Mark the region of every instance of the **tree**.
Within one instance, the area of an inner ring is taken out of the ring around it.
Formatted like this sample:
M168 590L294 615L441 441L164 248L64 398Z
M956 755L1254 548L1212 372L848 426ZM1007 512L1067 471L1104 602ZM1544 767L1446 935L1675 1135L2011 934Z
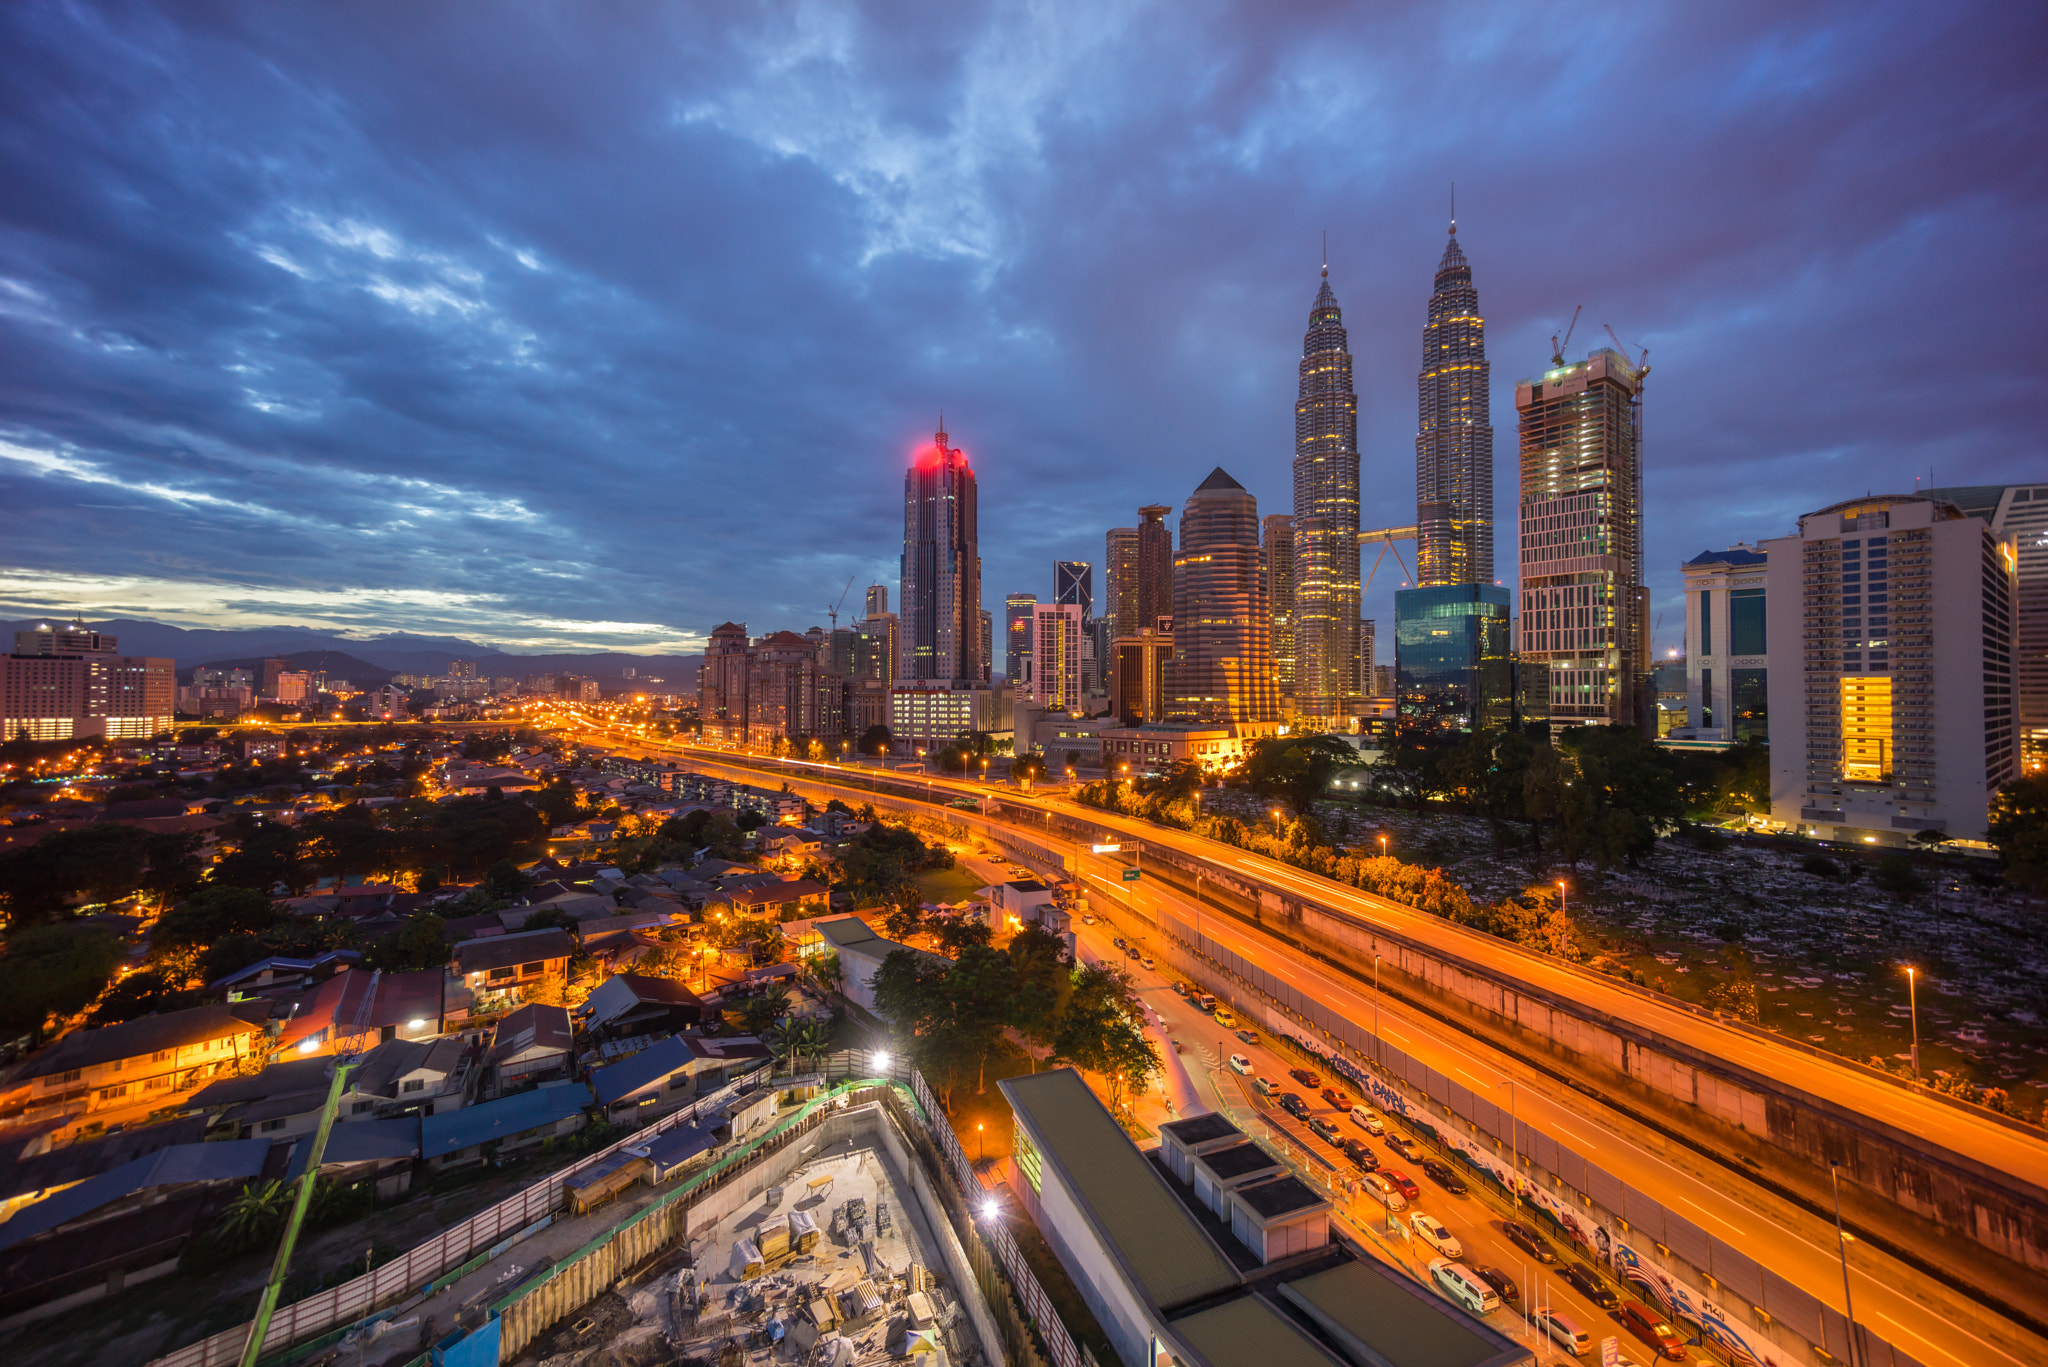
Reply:
M869 982L877 1012L893 1026L915 1065L933 1079L945 1075L950 1094L952 1068L958 1057L960 1041L949 1033L951 1006L947 985L949 966L930 955L912 950L896 950L887 955Z
M1603 867L1622 862L1636 863L1654 847L1659 832L1677 826L1686 812L1674 772L1664 753L1631 728L1605 726L1571 727L1560 745L1575 760L1579 779L1589 788L1598 819L1588 826L1588 847Z
M92 1012L91 1021L96 1026L115 1024L151 1014L178 1010L197 1004L200 992L186 987L187 975L175 967L160 966L131 974L110 986L99 999Z
M744 998L730 1011L744 1034L760 1037L787 1015L788 1005L786 992L779 988L769 988L758 994Z
M532 881L511 858L497 860L485 873L482 880L483 886L495 896L508 899L532 887Z
M277 823L261 822L247 815L238 815L225 830L222 837L234 847L217 861L211 878L214 883L254 889L267 894L281 884L294 895L302 895L312 884L316 872L304 857L304 839L295 828Z
M151 837L141 829L124 824L106 823L55 832L34 844L0 855L0 893L12 925L38 924L57 918L76 897L91 903L110 903L138 890L150 872Z
M1016 988L1015 963L1003 952L994 950L985 942L964 946L946 978L952 1009L948 1029L977 1067L977 1094L986 1092L986 1060L1011 1018Z
M925 920L920 902L914 895L900 900L883 915L883 926L890 938L899 941L907 941L923 929Z
M139 884L141 890L153 894L159 911L175 899L189 894L199 886L204 871L198 857L203 837L193 832L168 832L148 835L144 846L147 866Z
M947 954L957 959L970 947L990 945L994 932L986 922L961 915L932 917L930 928Z
M414 916L402 926L377 940L367 956L371 967L389 972L419 971L444 966L450 961L450 951L445 939L445 920L438 915L427 913Z
M1059 1025L1073 992L1072 963L1062 939L1034 923L1015 935L1006 949L1014 968L1016 983L1009 1024L1026 1040L1048 1050L1055 1046Z
M1997 849L2008 880L2017 886L2037 891L2048 890L2048 775L2034 775L2013 780L2002 787L1991 806L1988 836Z
M1044 756L1037 752L1027 752L1012 759L1011 772L1012 778L1021 781L1036 781L1043 778L1046 767Z
M270 929L283 916L283 910L266 893L247 887L226 886L216 883L207 885L160 918L150 933L151 952L206 947L216 940L234 934L259 934Z
M1889 853L1879 858L1873 880L1877 887L1897 898L1904 898L1925 892L1929 885L1919 875L1907 855L1900 853Z
M800 1019L791 1017L765 1031L763 1037L777 1061L792 1067L800 1060L808 1062L824 1054L829 1049L829 1035L823 1023L813 1018Z
M1108 965L1093 964L1074 971L1071 997L1061 1018L1055 1042L1055 1055L1076 1067L1102 1075L1110 1085L1112 1109L1120 1109L1126 1090L1140 1095L1160 1065L1157 1053L1136 1022L1139 1009L1127 975Z
M69 1018L94 1001L109 984L124 955L119 938L107 931L61 924L23 928L8 937L5 957L0 959L0 1026L11 1036L23 1032L40 1033L49 1017Z
M877 724L869 727L862 733L857 748L862 754L876 757L889 755L893 744L890 729L885 725Z
M274 1180L248 1184L223 1209L208 1235L224 1251L251 1248L267 1242L280 1228L293 1198L292 1189L283 1182Z

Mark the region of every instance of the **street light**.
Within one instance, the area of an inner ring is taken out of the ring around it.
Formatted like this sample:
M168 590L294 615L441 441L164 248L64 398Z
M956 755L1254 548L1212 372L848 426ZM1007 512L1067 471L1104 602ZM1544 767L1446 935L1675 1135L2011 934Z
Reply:
M1559 880L1557 884L1560 894L1560 911L1561 915L1565 913L1566 909L1566 889L1567 885L1565 880Z
M1909 982L1909 999L1912 1027L1911 1063L1916 1083L1920 1081L1920 1062L1917 1031L1917 970L1915 966L1907 965L1906 970Z
M1388 836L1383 831L1378 837L1382 852L1382 858L1387 857L1388 853Z
M977 1165L984 1159L984 1124L978 1121L976 1126L977 1136Z

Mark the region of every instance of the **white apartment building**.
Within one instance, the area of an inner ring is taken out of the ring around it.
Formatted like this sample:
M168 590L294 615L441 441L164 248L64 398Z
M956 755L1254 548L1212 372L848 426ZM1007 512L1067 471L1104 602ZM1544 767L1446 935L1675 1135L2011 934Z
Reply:
M2015 658L2016 572L2014 548L1953 503L1924 496L1893 495L1853 499L1804 516L1795 535L1761 543L1768 565L1771 749L1773 817L1814 837L1900 845L1920 830L1940 830L1955 838L1982 838L1992 795L2019 772Z
M1988 522L1996 539L2014 543L2017 564L2018 600L2015 639L2018 673L2017 709L2023 737L2048 738L2048 485L1995 485L1928 489L1927 496L1953 502L1967 514Z
M1007 732L1012 728L1009 690L958 686L946 681L931 680L894 685L889 692L891 741L900 754L920 750L935 751L973 733Z
M1683 728L1672 733L1675 739L1734 742L1768 739L1767 555L1757 547L1740 543L1721 552L1706 551L1681 565L1685 588L1687 717Z
M1032 661L1030 696L1035 704L1047 711L1068 711L1078 709L1082 702L1084 647L1084 608L1078 603L1039 603L1032 604Z

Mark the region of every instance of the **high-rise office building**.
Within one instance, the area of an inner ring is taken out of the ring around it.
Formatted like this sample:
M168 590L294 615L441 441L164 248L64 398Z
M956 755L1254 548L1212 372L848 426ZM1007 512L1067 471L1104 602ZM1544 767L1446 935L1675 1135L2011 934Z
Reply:
M855 671L859 678L879 680L886 685L894 682L898 651L898 617L894 613L882 612L868 615L859 625L862 642L859 658L867 663Z
M1376 623L1374 619L1360 619L1359 630L1361 669L1361 686L1366 687L1371 679L1373 669L1376 663Z
M1284 702L1292 702L1296 692L1295 593L1294 525L1291 515L1267 515L1262 521L1263 535L1262 555L1271 625L1271 640L1279 692Z
M1304 718L1332 723L1343 716L1347 699L1360 691L1356 632L1361 598L1359 560L1359 456L1357 448L1357 407L1347 335L1325 266L1303 345L1296 413L1296 453L1293 468L1295 554L1294 637L1296 708Z
M1398 590L1395 595L1396 635L1396 694L1402 721L1439 730L1467 731L1508 725L1514 718L1514 678L1510 649L1511 596L1506 588L1489 584L1457 584Z
M1118 631L1141 632L1144 628L1163 629L1160 620L1170 618L1173 611L1173 535L1163 519L1173 510L1167 505L1146 505L1139 508L1137 559L1137 620L1128 629L1119 623Z
M865 601L865 616L874 617L889 613L889 591L886 585L875 584L867 587Z
M1277 721L1279 704L1270 644L1270 623L1256 499L1219 467L1191 494L1182 511L1175 562L1174 656L1167 666L1167 714L1170 720L1219 724Z
M177 708L176 664L167 657L120 657L117 637L90 630L80 619L65 626L41 623L15 633L13 654L0 659L0 740L26 739L44 741L99 736L120 739L148 739L173 726Z
M1111 712L1127 727L1162 721L1166 715L1166 670L1173 656L1173 638L1171 633L1143 627L1137 634L1115 640L1111 680Z
M2018 663L2017 719L2024 737L2048 734L2048 486L2038 485L1978 486L1928 489L1925 495L1954 502L1964 513L1989 523L1996 538L2013 542L2016 548L2018 597L2014 647Z
M1418 430L1416 441L1417 515L1417 571L1419 585L1493 584L1493 431L1490 424L1489 369L1485 356L1484 326L1469 265L1458 243L1454 219L1428 308L1419 385Z
M1031 702L1048 711L1066 711L1079 707L1082 695L1083 615L1079 604L1057 603L1038 603L1033 606L1033 633Z
M902 601L898 634L897 681L937 681L976 685L985 681L986 670L981 651L977 481L966 453L949 445L946 431L937 431L934 444L920 451L905 476L904 544L900 575Z
M1104 548L1105 590L1103 617L1109 622L1112 638L1134 630L1139 619L1138 592L1138 530L1134 527L1116 527L1106 531Z
M2020 774L2020 743L2014 713L2015 548L1951 502L1919 494L1856 498L1804 516L1795 535L1762 542L1768 565L1772 811L1776 819L1822 839L1901 845L1918 831L1939 830L1954 838L1981 838L1996 789Z
M260 667L261 671L260 697L274 700L277 696L277 681L280 675L293 669L290 660L274 657L263 660Z
M991 680L994 642L993 616L987 609L976 609L979 673L976 682L986 686Z
M1721 552L1704 552L1681 565L1685 596L1685 632L1683 656L1675 661L1684 705L1683 727L1691 740L1768 740L1767 555L1754 546L1738 545ZM1657 688L1660 699L1667 690L1661 678ZM1655 666L1660 676L1669 666L1660 662Z
M1522 655L1547 667L1552 694L1550 713L1553 724L1609 723L1637 726L1649 660L1647 594L1642 577L1641 373L1614 349L1600 349L1581 362L1560 365L1515 387L1520 433L1519 549Z
M1055 591L1053 601L1057 604L1080 606L1084 620L1093 619L1093 565L1089 562L1055 561Z
M1006 676L1011 686L1021 693L1030 685L1033 630L1033 607L1039 600L1034 593L1012 592L1005 598Z
M702 738L707 742L740 744L746 741L750 643L745 625L728 621L714 628L698 674L698 704ZM529 679L529 691L553 693L552 679L544 689L537 687L538 681Z

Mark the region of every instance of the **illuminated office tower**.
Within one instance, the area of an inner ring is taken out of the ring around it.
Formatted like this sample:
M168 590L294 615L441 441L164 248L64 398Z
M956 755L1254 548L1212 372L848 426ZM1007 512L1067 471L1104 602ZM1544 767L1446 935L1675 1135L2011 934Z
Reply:
M1036 593L1012 592L1005 598L1006 675L1008 683L1021 694L1030 685L1033 638L1033 607L1038 601Z
M1417 570L1419 586L1493 583L1493 430L1490 424L1489 369L1485 356L1484 327L1469 265L1458 243L1454 219L1446 249L1437 269L1424 334L1416 447L1417 511Z
M1082 650L1083 612L1077 603L1037 603L1032 608L1033 664L1030 700L1047 711L1068 711L1080 706L1082 696Z
M2024 739L2048 737L2048 485L2026 485L1937 488L1924 491L1928 497L1953 501L1965 513L1989 523L1996 538L2013 542L2016 554L2018 595L2014 645L2018 666L2017 720Z
M1551 688L1550 714L1553 726L1598 723L1637 725L1649 666L1647 591L1643 588L1641 530L1641 373L1614 349L1600 349L1581 362L1557 365L1539 377L1518 381L1515 392L1520 428L1519 553L1522 657L1546 668Z
M1110 528L1105 535L1105 619L1109 622L1112 639L1133 630L1138 620L1138 529L1134 527Z
M873 584L866 589L866 616L871 617L880 616L888 613L889 590L885 584Z
M1809 835L1831 840L1900 845L1918 832L1938 829L1952 838L1980 839L1996 789L2019 775L2020 742L2015 713L2017 568L2013 544L1950 501L1921 494L1852 499L1800 518L1797 534L1761 543L1767 561L1770 745L1773 817Z
M1271 644L1279 693L1284 701L1292 702L1296 691L1295 596L1295 563L1293 518L1277 514L1263 518L1263 563L1271 624Z
M1221 724L1277 721L1279 705L1270 646L1270 626L1256 499L1219 467L1192 493L1182 511L1175 564L1172 659L1165 663L1169 720Z
M932 681L979 685L987 678L982 639L977 481L965 452L949 445L947 432L938 431L933 445L921 449L905 476L904 546L900 572L901 609L898 627L897 682Z
M1293 466L1295 583L1294 588L1294 668L1297 711L1307 720L1334 723L1343 717L1347 698L1360 693L1357 629L1360 605L1359 526L1359 456L1357 448L1357 407L1347 335L1325 266L1303 346L1296 411L1296 454Z

